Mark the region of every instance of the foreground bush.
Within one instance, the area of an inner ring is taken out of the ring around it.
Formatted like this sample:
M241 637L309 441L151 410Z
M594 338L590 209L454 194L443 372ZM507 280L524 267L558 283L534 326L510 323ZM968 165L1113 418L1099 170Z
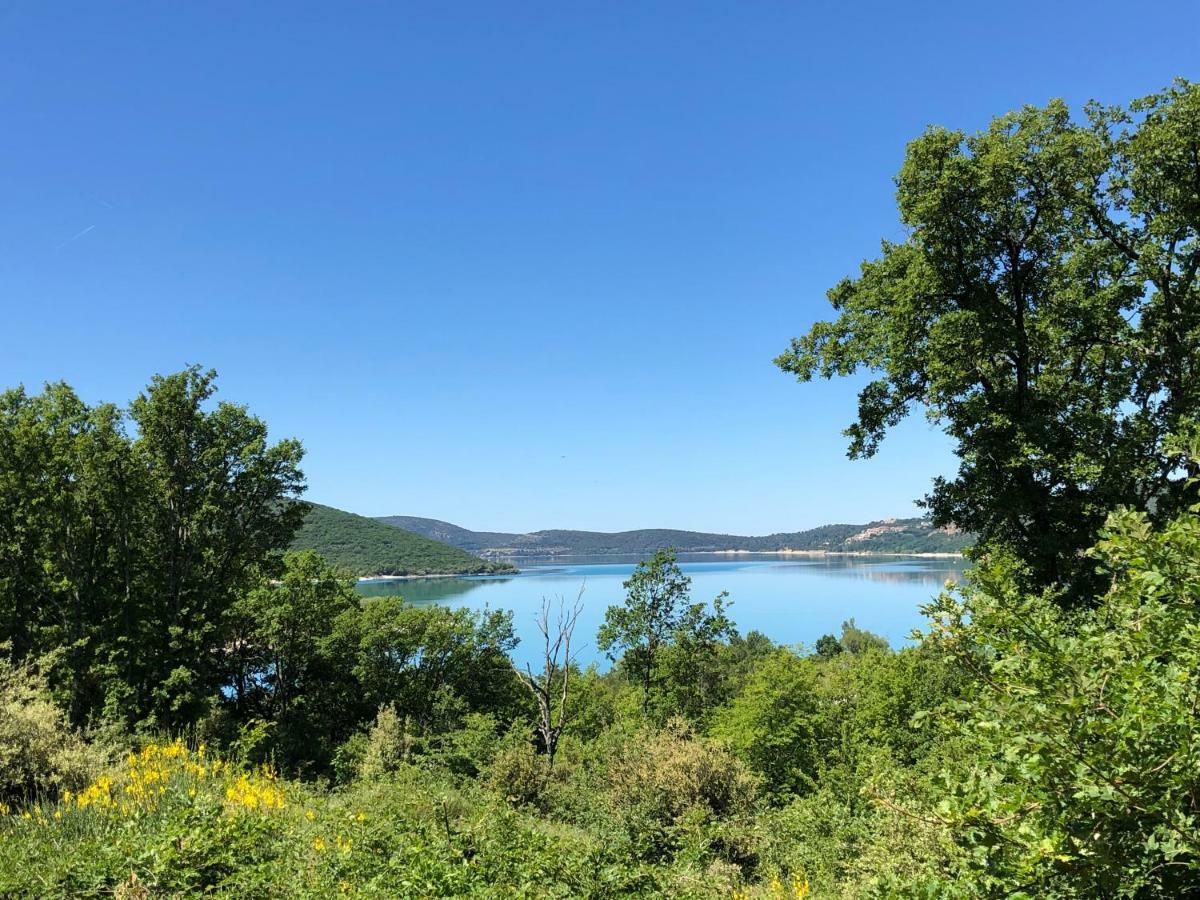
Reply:
M34 803L0 817L0 896L51 898L116 895L130 897L211 895L229 897L493 897L721 896L699 871L634 863L584 832L539 821L468 783L459 787L443 775L402 765L388 778L363 781L346 790L327 792L276 778L269 769L245 769L178 742L148 745L79 792L64 792L58 802Z
M984 894L1030 897L1194 897L1200 874L1200 746L1196 714L1200 707L1200 513L1199 508L1156 530L1144 514L1126 511L1110 517L1106 536L1094 553L1112 585L1094 610L1066 613L1048 596L1027 596L1020 591L1010 565L999 564L981 571L965 603L945 598L938 608L938 639L975 669L981 687L979 698L962 712L966 731L975 738L973 773L951 790L938 813L968 852L969 867L962 876Z
M41 673L31 665L12 665L0 655L0 812L38 796L54 796L61 790L79 790L107 763L103 753L99 748L87 744L69 724L63 711L53 703Z

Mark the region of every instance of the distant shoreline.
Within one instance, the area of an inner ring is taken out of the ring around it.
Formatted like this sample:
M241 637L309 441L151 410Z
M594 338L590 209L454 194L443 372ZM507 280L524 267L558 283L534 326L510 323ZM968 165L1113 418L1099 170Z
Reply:
M679 551L690 553L717 555L786 555L811 556L891 557L952 558L963 558L963 553L959 551L929 551L925 552L873 551L819 550L799 550L785 549L783 550L758 550Z
M740 555L777 555L822 557L827 556L878 557L963 558L964 554L959 551L857 551L835 550L796 550L792 549L772 550L751 550L739 549L717 550L697 550L677 549L678 554L731 556ZM500 560L539 559L552 559L560 557L613 557L636 556L640 553L622 551L604 552L534 553L504 554L484 550L479 552L482 558Z
M758 550L731 549L727 550L680 550L680 554L723 556L770 556L775 555L809 557L904 558L949 559L961 559L965 556L960 552L946 551L916 552L816 550ZM502 577L520 574L519 566L515 571L490 573L448 573L358 576L357 582L382 582L439 578L490 577ZM581 556L588 557L605 557L634 556L639 554L619 552L607 553L578 553L501 555L487 556L483 558L512 560L527 559L541 560Z

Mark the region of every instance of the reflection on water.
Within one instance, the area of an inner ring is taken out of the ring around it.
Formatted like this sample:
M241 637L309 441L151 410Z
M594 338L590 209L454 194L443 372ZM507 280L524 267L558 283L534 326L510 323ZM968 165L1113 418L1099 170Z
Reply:
M709 599L726 590L733 605L732 616L742 633L757 629L780 643L812 645L822 633L837 633L843 620L853 617L858 625L886 636L895 647L903 643L912 629L924 624L918 608L932 598L947 580L959 580L967 565L962 558L810 556L779 554L724 556L680 554L680 566L692 580L692 600ZM535 618L543 597L573 597L584 587L584 610L577 629L577 644L582 645L581 662L608 663L595 649L595 635L607 606L623 601L623 584L639 561L633 557L582 557L524 558L511 560L522 569L519 575L430 578L359 583L358 592L365 596L399 595L416 604L440 603L473 608L510 609L514 614L514 626L522 642L516 653L519 662L535 661L538 637Z
M371 581L359 582L356 589L359 594L370 597L400 594L408 601L419 604L434 603L455 600L474 590L487 586L510 581L513 576L482 576L478 577L437 577Z

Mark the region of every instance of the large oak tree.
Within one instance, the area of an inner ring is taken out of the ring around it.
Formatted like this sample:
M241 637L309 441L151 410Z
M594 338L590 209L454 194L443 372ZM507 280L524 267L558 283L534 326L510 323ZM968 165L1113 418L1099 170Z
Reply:
M775 361L803 381L867 371L874 375L859 394L858 417L847 431L850 457L871 457L889 429L919 407L955 440L958 474L937 479L924 501L938 525L952 524L978 535L982 547L1002 547L1020 557L1035 584L1085 588L1091 570L1081 551L1092 544L1107 511L1125 503L1166 518L1180 507L1182 475L1163 443L1198 413L1200 391L1200 86L1180 82L1125 109L1090 105L1076 121L1062 102L1011 112L975 135L934 127L909 145L897 182L897 200L906 238L882 244L881 254L828 292L837 319L816 324Z

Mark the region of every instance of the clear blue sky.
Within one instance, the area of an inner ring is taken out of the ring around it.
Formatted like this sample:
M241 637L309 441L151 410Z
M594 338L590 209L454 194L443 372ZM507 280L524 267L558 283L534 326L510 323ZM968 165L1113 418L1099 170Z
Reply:
M419 514L490 529L675 527L758 533L910 513L933 475L953 469L948 443L919 416L898 430L873 462L847 462L840 430L852 419L855 383L796 384L770 364L790 337L827 313L824 291L897 232L892 180L907 142L931 122L970 129L1021 103L1123 101L1200 71L1200 10L1194 2L1138 13L1130 3L611 3L27 3L0 10L1 213L0 218L0 385L67 379L89 400L128 401L151 375L196 362L219 369L222 398L247 403L281 435L304 440L310 498L367 514Z

